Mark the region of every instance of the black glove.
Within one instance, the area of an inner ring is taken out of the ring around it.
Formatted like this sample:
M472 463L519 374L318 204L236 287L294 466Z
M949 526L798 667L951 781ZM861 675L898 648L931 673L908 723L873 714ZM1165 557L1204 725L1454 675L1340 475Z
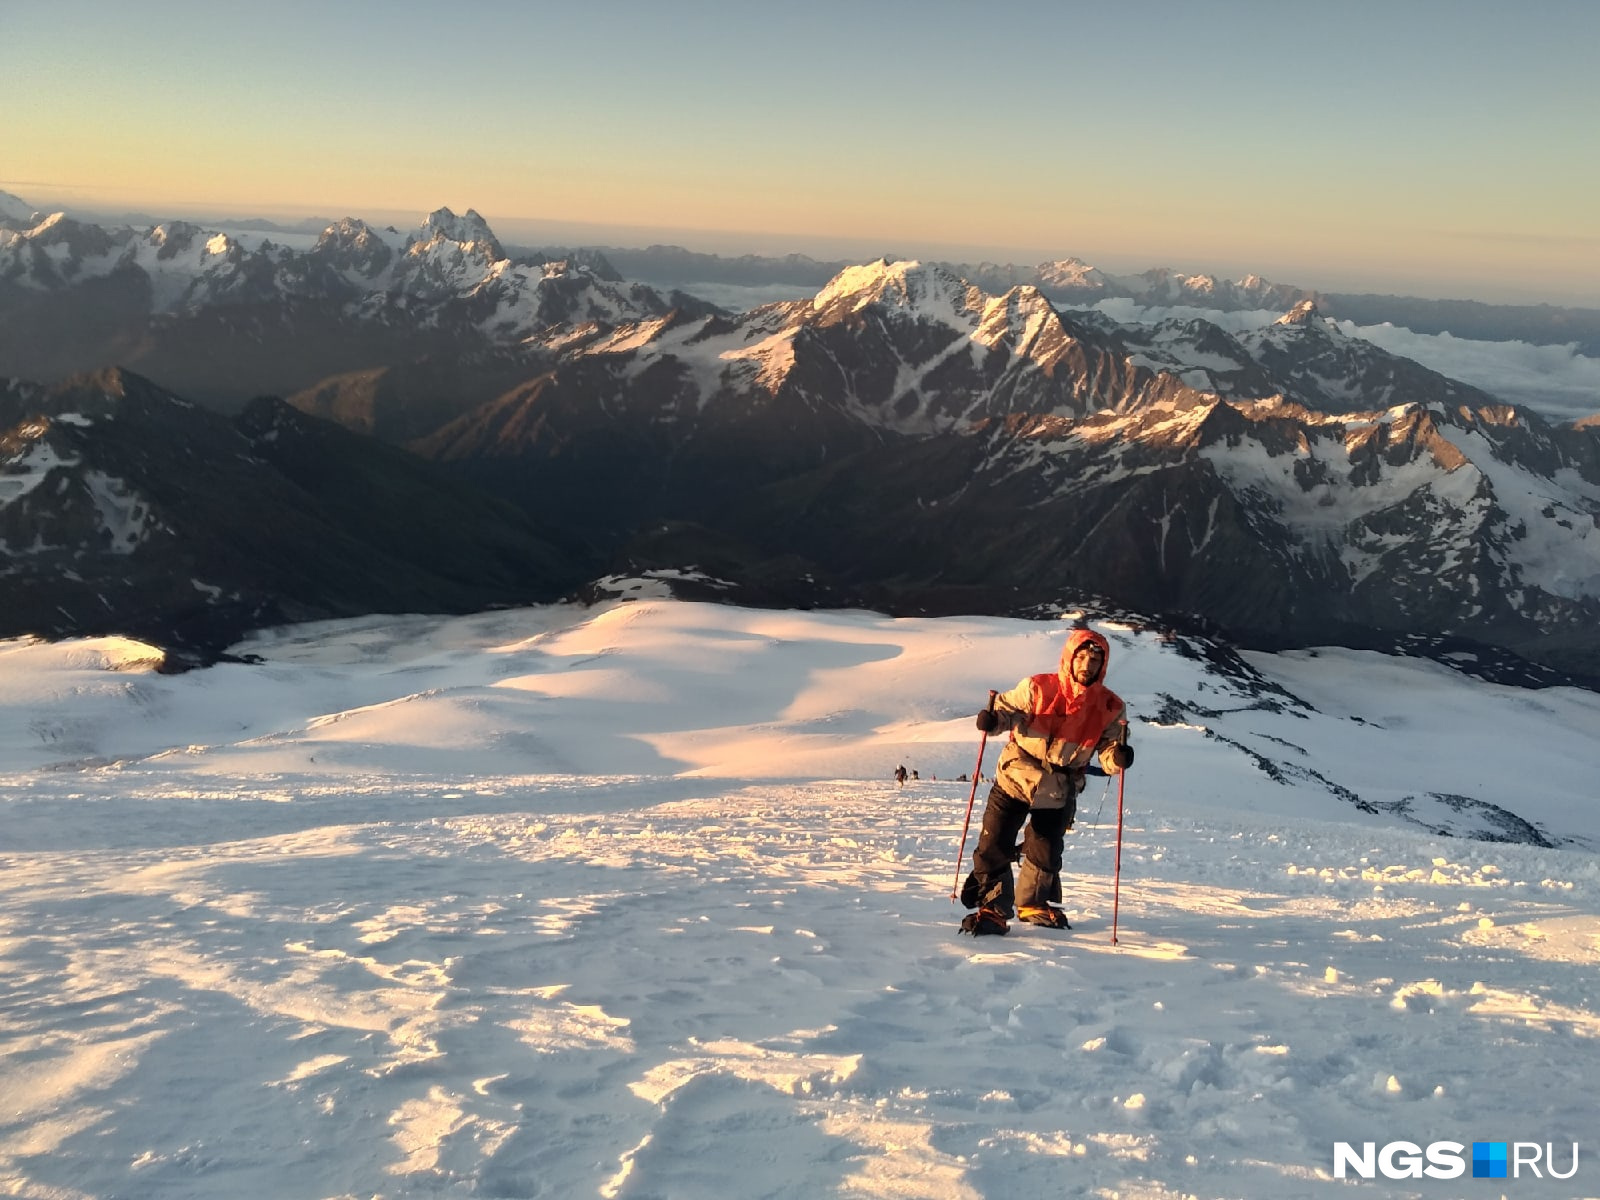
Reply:
M999 719L996 713L990 709L980 710L976 717L976 728L985 733L991 733L999 727Z
M1127 770L1134 762L1134 750L1132 746L1125 743L1119 743L1113 747L1111 758L1114 765L1120 770Z

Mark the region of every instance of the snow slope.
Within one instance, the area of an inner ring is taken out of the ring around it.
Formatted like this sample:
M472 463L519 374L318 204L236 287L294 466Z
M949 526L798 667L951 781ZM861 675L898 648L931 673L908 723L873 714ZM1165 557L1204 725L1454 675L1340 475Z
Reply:
M1600 1196L1590 1079L1600 1058L1600 887L1592 768L1600 748L1600 696L1491 687L1427 664L1344 651L1249 657L1259 676L1221 672L1153 635L1113 625L1112 681L1135 712L1139 761L1128 777L1118 945L1111 945L1116 787L1093 782L1066 852L1071 933L1020 927L1003 940L958 938L950 892L978 739L970 718L986 692L1055 662L1060 623L754 611L650 599L603 609L547 608L452 619L379 617L272 631L239 648L264 661L164 677L135 642L0 643L0 1194L33 1197L762 1197ZM1334 1141L1552 1142L1562 1168L1579 1142L1580 1168L1570 1180L1333 1180ZM1506 836L1510 812L1547 846L1439 834ZM900 761L923 777L901 789L889 777Z

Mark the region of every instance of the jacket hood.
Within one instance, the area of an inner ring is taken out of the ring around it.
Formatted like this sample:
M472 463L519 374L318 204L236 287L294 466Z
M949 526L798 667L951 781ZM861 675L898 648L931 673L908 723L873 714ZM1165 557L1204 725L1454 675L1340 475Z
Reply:
M1109 643L1103 635L1090 629L1085 628L1073 630L1064 646L1058 668L1058 675L1067 694L1074 697L1087 690L1103 683L1109 666ZM1078 649L1086 644L1094 644L1100 646L1103 656L1099 675L1087 685L1080 685L1072 678L1070 670L1072 660Z

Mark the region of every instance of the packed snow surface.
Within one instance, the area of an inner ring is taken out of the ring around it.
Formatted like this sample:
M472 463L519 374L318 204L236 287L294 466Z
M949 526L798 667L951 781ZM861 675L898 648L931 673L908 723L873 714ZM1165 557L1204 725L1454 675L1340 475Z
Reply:
M1433 664L1344 650L1256 656L1227 674L1155 634L1108 623L1111 683L1131 706L1138 760L1126 779L1120 894L1113 890L1119 786L1093 778L1065 855L1070 932L1015 926L1006 938L962 938L950 896L979 739L971 718L988 691L1055 665L1062 623L775 612L647 599L606 608L545 608L461 618L385 617L273 630L236 649L262 661L162 676L155 651L124 640L0 643L0 1193L19 1197L1083 1197L1600 1196L1592 1095L1600 1053L1600 893L1593 765L1600 757L1600 696L1488 686ZM1563 1171L1577 1142L1580 1168L1571 1180L1335 1180L1334 1142L1551 1142ZM921 780L895 786L900 762Z

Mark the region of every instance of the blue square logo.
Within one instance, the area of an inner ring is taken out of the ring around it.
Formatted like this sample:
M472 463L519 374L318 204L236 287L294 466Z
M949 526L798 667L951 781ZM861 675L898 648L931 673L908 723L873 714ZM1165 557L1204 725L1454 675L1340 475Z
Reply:
M1501 1142L1474 1142L1472 1147L1473 1155L1473 1178L1506 1178L1508 1162L1507 1143Z

